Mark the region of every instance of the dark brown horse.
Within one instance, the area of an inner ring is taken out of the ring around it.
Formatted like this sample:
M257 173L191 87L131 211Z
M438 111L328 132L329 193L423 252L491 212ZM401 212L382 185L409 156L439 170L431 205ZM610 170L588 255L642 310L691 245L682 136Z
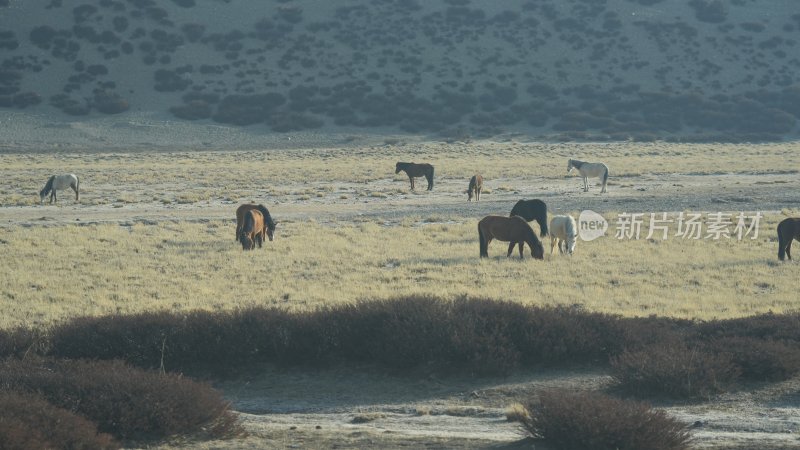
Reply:
M531 200L521 200L516 203L510 212L510 216L519 216L529 222L534 220L540 225L540 236L544 237L548 235L547 205L542 200L536 199Z
M510 257L515 245L519 244L519 249L520 257L523 258L523 253L524 243L527 243L531 249L531 254L534 259L543 259L544 250L543 246L528 223L522 218L518 216L508 217L491 215L485 217L479 222L478 227L480 243L480 257L488 257L488 245L494 239L502 241L510 242L508 250L507 257Z
M800 241L800 218L787 218L780 222L777 228L779 246L778 253L779 260L784 260L784 255L791 261L791 249L792 241L796 240Z
M472 200L474 194L476 201L479 201L482 188L482 184L483 180L481 174L476 174L470 179L468 191L468 201Z
M237 208L236 213L237 222L236 229L236 241L240 240L240 234L244 221L245 213L250 210L258 210L263 215L264 231L270 241L273 241L275 228L276 228L276 223L271 216L267 208L260 204L242 204Z
M411 162L396 162L396 174L403 170L407 174L410 180L411 190L414 190L415 185L414 180L415 177L426 177L428 184L427 190L432 190L433 188L434 167L431 165L426 163L418 164Z
M265 231L264 218L261 212L256 209L250 209L244 213L243 224L239 239L244 250L250 250L254 249L256 243L261 249L264 238Z

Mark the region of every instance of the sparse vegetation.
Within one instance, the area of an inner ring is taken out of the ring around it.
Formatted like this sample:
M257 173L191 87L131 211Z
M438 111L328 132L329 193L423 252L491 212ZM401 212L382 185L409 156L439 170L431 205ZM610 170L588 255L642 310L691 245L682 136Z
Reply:
M600 450L633 450L640 449L663 450L680 450L689 448L690 438L687 425L672 418L662 411L652 409L646 404L633 401L621 400L601 393L591 392L571 392L563 390L550 390L539 393L538 399L529 399L526 405L531 416L523 423L533 434L544 438L549 446L559 450L580 450L590 448Z
M72 411L97 424L97 429L121 439L147 440L162 439L177 434L202 434L215 437L228 436L237 431L236 420L220 394L206 385L175 375L141 371L118 362L102 361L64 361L32 358L22 361L10 359L0 363L0 381L5 391L25 396L39 396L52 407L39 400L32 403L43 407L42 415L29 415L28 425L32 425L31 420L44 421L61 416L71 421L76 427L72 439L78 439L76 446L86 445L110 448L114 442L102 435L92 436L92 426L59 410ZM44 443L48 437L46 428L41 439ZM53 432L53 438L67 430ZM6 401L13 402L14 397L6 397Z

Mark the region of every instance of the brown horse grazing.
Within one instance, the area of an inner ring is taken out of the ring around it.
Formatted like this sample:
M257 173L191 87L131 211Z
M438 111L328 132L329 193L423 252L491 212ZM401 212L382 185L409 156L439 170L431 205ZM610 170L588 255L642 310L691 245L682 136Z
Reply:
M510 242L508 250L507 257L510 257L515 245L519 243L519 249L520 257L523 258L523 244L527 243L531 249L531 254L534 259L543 259L544 251L544 247L529 224L522 218L518 216L508 217L491 215L485 217L479 222L478 227L480 243L480 257L488 257L488 245L494 239Z
M262 215L264 219L264 231L271 242L273 241L275 228L276 228L276 223L271 216L267 208L260 204L242 204L237 208L236 213L237 224L236 227L236 241L240 240L240 235L244 221L245 213L250 210L258 210Z
M474 194L476 201L479 201L482 188L482 184L483 180L481 174L476 174L470 179L468 191L467 190L468 196L468 201L471 201Z
M411 162L396 162L396 174L404 170L410 180L411 190L414 190L414 178L425 176L428 182L427 190L432 190L434 182L433 180L434 172L434 167L431 165L426 163L418 164Z
M250 209L244 214L243 225L240 234L240 241L244 250L254 250L256 242L261 249L264 238L264 218L261 212L256 209Z
M779 260L783 261L785 255L791 261L791 247L793 239L800 241L800 218L787 218L780 222L777 228L779 246L778 253Z

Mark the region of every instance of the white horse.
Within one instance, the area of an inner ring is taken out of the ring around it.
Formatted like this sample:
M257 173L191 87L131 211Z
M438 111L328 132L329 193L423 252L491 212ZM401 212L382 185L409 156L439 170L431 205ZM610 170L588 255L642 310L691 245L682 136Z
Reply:
M593 177L602 178L602 186L601 193L607 192L606 187L609 171L607 166L603 163L590 163L577 160L569 159L568 164L568 175L575 167L583 178L584 188L584 192L588 192L588 177Z
M76 202L79 200L79 180L77 176L73 174L64 174L62 175L54 175L49 178L45 186L40 192L40 203L43 203L45 198L49 193L50 197L50 204L52 204L54 200L57 202L57 190L65 189L69 187L75 192L76 196L75 198Z
M558 245L559 251L563 254L565 250L563 249L561 244L565 242L566 252L571 255L573 254L576 242L576 232L577 228L575 219L571 216L567 215L557 215L552 218L549 231L551 238L551 254L553 254L555 246Z

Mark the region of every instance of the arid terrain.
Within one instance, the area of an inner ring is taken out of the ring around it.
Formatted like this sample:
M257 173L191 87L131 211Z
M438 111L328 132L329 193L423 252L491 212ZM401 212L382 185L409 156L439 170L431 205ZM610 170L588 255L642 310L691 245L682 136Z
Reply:
M563 304L630 316L653 314L708 319L797 310L795 263L777 264L774 226L783 215L796 213L800 202L796 143L738 145L537 143L511 136L502 140L452 143L355 134L345 141L313 141L313 136L298 136L296 147L239 134L251 150L190 151L183 148L131 149L110 153L97 146L81 151L45 151L36 143L21 144L22 153L7 148L0 157L2 176L10 181L0 193L0 240L3 247L4 325L47 324L85 314L115 314L165 308L175 310L235 308L250 305L277 305L300 310L327 303L386 297L411 292L441 295L483 295L535 304ZM505 410L542 387L611 388L614 381L605 372L581 368L522 372L500 378L446 374L422 368L402 375L371 366L320 368L270 367L215 382L240 414L250 436L225 442L169 442L163 448L419 448L544 448L517 423L505 421ZM695 448L790 448L798 446L800 378L781 383L756 385L700 403L654 403L691 425ZM489 261L479 261L475 222L487 213L506 214L519 198L542 198L555 213L599 212L612 221L607 237L579 244L572 258L547 254L545 262L506 260L504 245L492 244ZM671 235L665 240L615 239L613 218L624 212L682 212L764 213L757 239L683 240ZM234 207L249 200L266 204L279 224L276 240L248 254L233 239ZM593 179L588 194L581 191L581 178L566 174L567 157L607 161L612 173L606 195ZM69 192L59 195L58 205L38 205L38 193L48 174L64 170L81 174L81 202ZM392 171L396 160L432 161L438 169L434 191L409 191L407 177ZM230 295L230 284L251 279L263 280L264 296L245 299ZM468 203L464 191L470 175L483 172L487 186L481 201ZM254 258L264 262L263 274L238 275ZM527 275L507 285L509 274ZM530 293L537 285L543 294Z

